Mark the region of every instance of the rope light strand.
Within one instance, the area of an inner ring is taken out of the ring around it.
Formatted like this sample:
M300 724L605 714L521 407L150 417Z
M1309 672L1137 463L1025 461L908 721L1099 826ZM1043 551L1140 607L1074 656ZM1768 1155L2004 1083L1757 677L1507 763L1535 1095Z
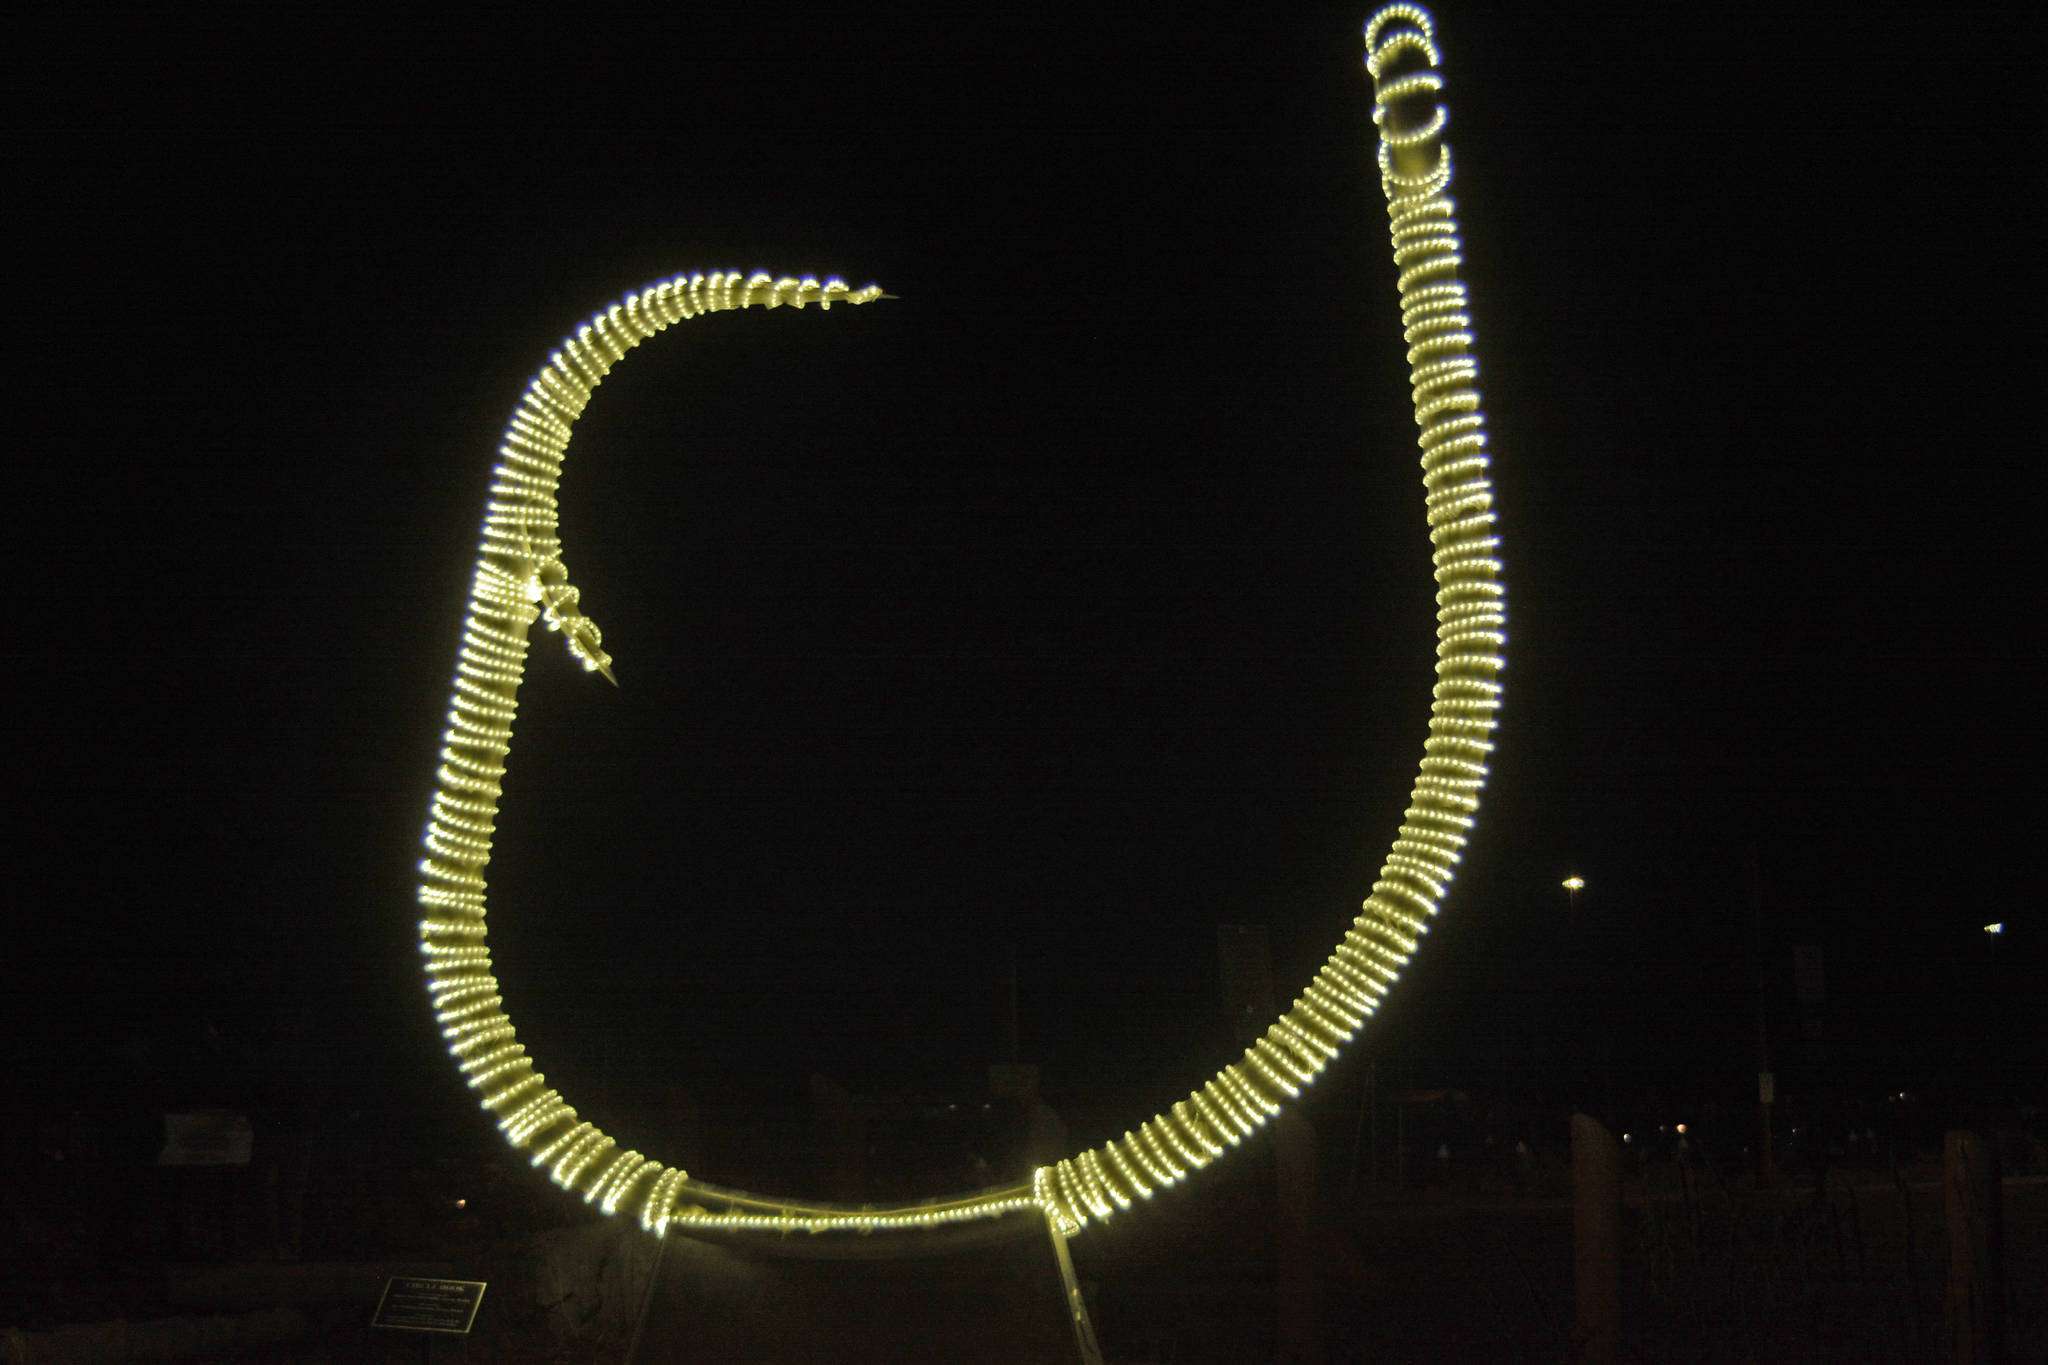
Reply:
M625 1212L650 1232L813 1234L931 1229L966 1221L1035 1213L1068 1236L1177 1184L1251 1138L1314 1082L1376 1010L1438 910L1473 824L1500 697L1505 610L1472 329L1460 266L1433 26L1422 9L1401 3L1381 10L1365 28L1381 173L1406 346L1437 592L1438 639L1429 733L1403 822L1359 915L1293 1004L1235 1062L1123 1137L1035 1171L1026 1183L918 1205L868 1209L764 1198L707 1184L619 1143L586 1120L537 1070L505 1013L486 943L486 877L531 627L538 622L560 636L580 666L616 682L602 632L584 611L558 539L557 491L573 425L610 369L643 340L699 314L753 307L860 305L885 296L877 286L730 272L679 276L632 294L579 326L532 379L507 425L488 498L420 864L420 943L430 999L453 1061L508 1140L559 1185L610 1214Z
M431 807L418 901L429 915L418 925L429 989L449 1052L510 1143L529 1151L555 1182L611 1213L627 1207L652 1232L664 1229L688 1175L630 1151L605 1159L617 1143L586 1121L535 1070L504 1011L484 939L485 879L531 627L537 619L562 637L583 668L613 678L601 631L585 614L560 553L556 496L573 423L610 369L632 348L670 326L703 313L744 308L868 303L884 296L875 285L854 291L840 281L715 273L676 277L631 295L577 329L532 380L507 426L488 500Z
M1450 886L1476 811L1500 700L1506 618L1471 319L1464 286L1457 278L1461 250L1449 189L1451 166L1432 21L1421 7L1402 4L1381 9L1366 26L1367 68L1374 79L1381 182L1387 203L1437 587L1437 677L1424 755L1399 832L1355 923L1290 1009L1214 1080L1130 1136L1077 1157L1115 1192L1146 1198L1133 1166L1159 1186L1175 1184L1222 1153L1208 1133L1234 1146L1302 1094L1370 1016L1416 948ZM1039 1198L1054 1201L1057 1222L1077 1230L1106 1213L1098 1199L1075 1198L1072 1181L1040 1181Z

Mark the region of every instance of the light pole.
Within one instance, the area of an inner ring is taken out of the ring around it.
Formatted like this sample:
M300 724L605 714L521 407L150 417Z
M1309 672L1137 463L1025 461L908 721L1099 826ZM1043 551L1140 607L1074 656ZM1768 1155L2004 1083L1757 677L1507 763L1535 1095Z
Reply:
M1749 852L1747 872L1751 917L1751 964L1754 992L1756 1063L1758 1084L1756 1180L1759 1188L1775 1185L1776 1172L1772 1141L1772 1109L1775 1099L1775 1080L1770 1063L1767 998L1761 911L1760 877L1756 852L1753 845Z
M1573 1083L1572 1105L1589 1113L1594 1107L1593 1094L1595 1082L1586 1061L1591 1029L1586 991L1586 967L1582 946L1578 939L1576 920L1576 896L1586 885L1582 877L1572 873L1560 884L1566 892L1568 915L1566 961L1569 1029L1568 1048L1573 1056L1570 1073Z

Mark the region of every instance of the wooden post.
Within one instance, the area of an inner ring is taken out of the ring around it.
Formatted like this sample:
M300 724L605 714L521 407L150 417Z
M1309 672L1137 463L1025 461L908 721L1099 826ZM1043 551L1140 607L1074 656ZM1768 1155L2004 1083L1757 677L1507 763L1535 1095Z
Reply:
M1310 1365L1323 1360L1317 1317L1317 1260L1315 1250L1315 1214L1318 1173L1317 1135L1311 1122L1296 1106L1284 1106L1273 1122L1276 1180L1274 1241L1276 1257L1277 1360L1295 1365Z
M1614 1365L1620 1358L1619 1276L1621 1207L1619 1147L1612 1134L1598 1121L1580 1112L1571 1118L1574 1260L1576 1303L1576 1336L1584 1365Z
M1996 1147L1974 1132L1949 1131L1944 1141L1944 1197L1950 1256L1945 1316L1951 1365L1999 1365L2004 1359L2003 1215L2001 1173Z

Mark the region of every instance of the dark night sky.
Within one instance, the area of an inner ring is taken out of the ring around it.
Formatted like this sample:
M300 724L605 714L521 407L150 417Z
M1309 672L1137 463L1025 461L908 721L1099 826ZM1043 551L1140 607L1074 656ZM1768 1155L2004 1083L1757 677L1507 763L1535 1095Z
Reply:
M993 1058L1002 944L1018 943L1025 1051L1075 1092L1174 1096L1224 1055L1213 926L1264 922L1290 992L1354 914L1398 818L1422 735L1432 622L1410 419L1355 10L1113 12L1080 26L1035 11L702 15L376 20L361 13L131 16L91 32L48 22L8 57L11 252L10 746L17 759L11 1036L121 1037L209 1018L254 1037L309 1017L381 1084L454 1087L425 1046L410 879L486 480L505 415L560 335L623 292L684 270L755 268L879 281L901 300L850 312L719 315L676 330L622 364L578 428L563 491L567 560L624 686L588 680L543 636L530 666L493 877L493 945L521 1033L565 1090L600 1066L714 1089L750 1075L942 1073ZM1563 1045L1569 976L1642 1068L1736 1064L1751 848L1772 950L1816 942L1865 1019L1925 1005L2001 918L2008 959L2040 961L2037 440L2019 421L2039 383L2040 25L1994 9L1923 22L1849 7L1438 11L1511 590L1510 700L1480 835L1439 930L1364 1045L1420 1081L1537 1066ZM1570 926L1560 877L1589 878Z

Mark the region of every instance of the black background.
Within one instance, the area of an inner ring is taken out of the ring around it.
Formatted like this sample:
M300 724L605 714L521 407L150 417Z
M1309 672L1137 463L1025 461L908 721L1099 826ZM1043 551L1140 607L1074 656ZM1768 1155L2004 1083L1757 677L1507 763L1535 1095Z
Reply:
M322 1038L351 1082L394 1103L461 1096L431 1037L415 955L413 872L485 485L506 414L561 334L628 290L691 269L837 274L901 297L854 311L720 315L676 329L622 363L578 427L563 488L565 558L617 661L617 692L536 641L493 868L492 944L520 1034L565 1091L664 1079L741 1104L822 1071L864 1086L954 1084L1000 1054L1006 944L1016 944L1021 1045L1088 1137L1133 1123L1233 1052L1217 997L1216 924L1267 924L1284 1000L1355 914L1402 810L1426 716L1433 608L1359 27L1354 10L856 13L753 10L452 19L278 10L29 22L8 60L11 265L8 737L16 788L6 983L16 1064L62 1090L106 1083L96 1045L199 1030ZM1891 1086L1911 1060L2038 1056L2040 749L2036 456L2040 26L1998 9L1919 17L1812 7L1442 11L1438 21L1511 590L1510 699L1479 835L1437 931L1361 1046L1401 1079L1542 1090L1594 1031L1623 1090L1738 1094L1750 1083L1749 952L1787 979L1793 943L1827 950L1837 1037L1869 1041L1850 1085Z

